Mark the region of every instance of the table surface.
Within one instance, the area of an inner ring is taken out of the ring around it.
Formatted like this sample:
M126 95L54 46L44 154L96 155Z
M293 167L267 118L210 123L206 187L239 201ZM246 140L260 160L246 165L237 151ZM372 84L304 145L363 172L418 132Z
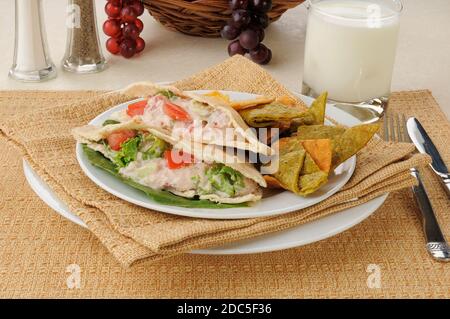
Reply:
M52 59L58 66L58 77L51 81L34 84L17 82L8 78L7 74L12 62L14 37L14 0L0 0L4 14L0 22L2 45L0 52L0 89L45 89L58 90L93 89L117 89L135 81L145 80L158 81L167 81L180 79L214 64L218 63L227 58L227 42L221 39L208 39L188 36L166 30L147 13L142 17L145 25L142 36L148 45L142 56L128 60L105 53L110 68L100 73L89 75L77 75L64 72L59 66L64 53L66 39L65 16L65 1L57 0L44 0L47 35ZM403 15L392 88L394 90L430 89L450 120L450 40L450 0L403 0L405 7ZM302 5L289 11L276 23L269 28L265 42L274 51L274 57L270 65L266 67L278 80L294 91L299 91L302 78L306 7ZM103 9L104 1L95 1L97 5L97 14L100 26L106 17ZM101 41L105 42L106 38L100 30Z

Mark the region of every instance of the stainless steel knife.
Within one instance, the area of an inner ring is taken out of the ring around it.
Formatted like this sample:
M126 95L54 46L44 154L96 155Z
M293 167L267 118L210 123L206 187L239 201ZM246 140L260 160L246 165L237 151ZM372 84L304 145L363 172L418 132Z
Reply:
M449 198L450 198L450 175L449 171L446 166L437 149L428 135L425 130L417 119L412 117L407 120L407 128L408 134L410 138L420 153L424 153L430 155L432 159L432 163L430 165L433 171L438 175Z

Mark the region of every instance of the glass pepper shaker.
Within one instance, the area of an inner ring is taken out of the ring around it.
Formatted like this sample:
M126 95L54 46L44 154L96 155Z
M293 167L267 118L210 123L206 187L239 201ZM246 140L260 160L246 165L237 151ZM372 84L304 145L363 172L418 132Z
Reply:
M56 77L56 69L50 57L47 44L45 28L42 15L42 0L15 0L15 44L13 64L9 72L10 77L17 80L29 82L37 82L47 80Z
M66 51L62 63L64 70L76 73L93 73L101 71L107 66L101 50L99 43L94 2L93 0L68 0L67 13L70 15L67 21L67 34Z

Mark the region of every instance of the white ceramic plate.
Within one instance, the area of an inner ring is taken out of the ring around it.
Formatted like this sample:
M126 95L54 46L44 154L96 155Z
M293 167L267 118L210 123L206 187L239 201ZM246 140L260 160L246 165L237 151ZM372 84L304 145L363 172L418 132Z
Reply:
M219 247L191 251L191 253L200 254L224 255L231 254L246 254L267 252L291 248L301 246L321 240L342 232L352 227L368 217L383 204L388 195L383 195L366 203L314 221L282 231L232 243ZM39 176L35 173L25 160L23 162L24 173L27 180L31 187L41 199L58 213L69 220L83 227L87 227L81 219L69 210L66 204L58 199L58 198Z
M162 205L151 200L142 192L132 187L125 184L115 177L107 172L92 165L87 158L83 151L80 143L78 143L76 149L76 153L79 164L85 174L96 184L108 192L124 200L143 207L163 212L179 215L198 218L221 219L233 219L252 218L277 215L287 213L308 207L324 200L332 195L342 188L352 176L356 163L356 157L354 156L335 169L334 174L331 174L328 183L313 194L306 197L299 196L287 191L284 191L262 199L248 207L244 207L221 209L187 208L174 206ZM104 121L108 119L112 113L126 108L132 101L116 106L99 115L88 124L101 126ZM223 91L225 94L229 95L232 100L242 100L255 98L256 95L246 93ZM201 94L209 91L194 91Z
M383 203L389 195L385 194L362 205L357 206L311 222L282 231L232 243L223 246L192 251L192 253L201 254L225 255L228 254L246 254L268 252L296 247L322 240L342 232L356 225L376 211ZM41 199L62 216L83 227L86 227L83 221L68 209L64 202L60 201L58 198L39 176L33 171L26 161L23 162L24 173L27 180L31 187ZM346 113L328 104L327 109L327 115L343 124L351 126L359 124L358 120ZM300 96L309 105L312 101L309 97Z

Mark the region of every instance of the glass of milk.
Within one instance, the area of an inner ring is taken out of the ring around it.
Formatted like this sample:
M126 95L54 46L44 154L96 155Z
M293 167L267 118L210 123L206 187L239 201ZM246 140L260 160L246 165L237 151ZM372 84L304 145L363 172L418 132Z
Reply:
M309 0L309 8L305 48L304 69L302 93L311 96L316 96L324 91L328 91L328 98L332 101L353 104L385 104L389 96L399 28L399 18L402 7L401 0Z

